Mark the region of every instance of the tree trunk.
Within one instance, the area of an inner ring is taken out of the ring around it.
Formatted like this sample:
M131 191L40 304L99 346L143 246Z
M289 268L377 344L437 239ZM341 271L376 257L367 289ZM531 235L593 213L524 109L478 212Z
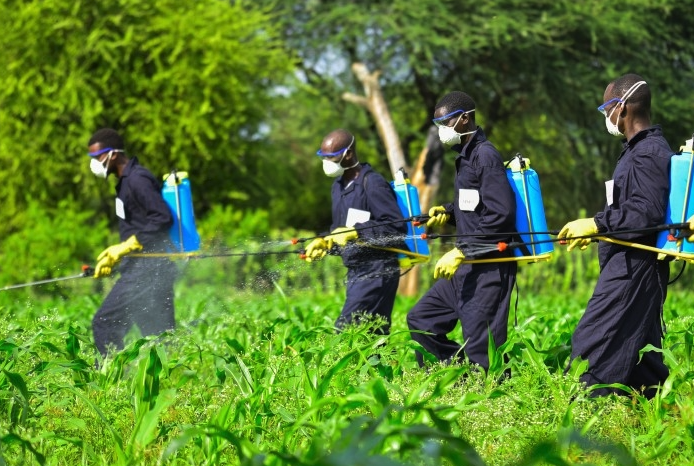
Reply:
M342 98L365 108L370 112L376 124L377 129L386 149L386 154L392 174L396 173L400 168L404 168L406 172L410 174L411 183L418 189L422 213L427 213L430 204L438 188L439 178L436 169L440 172L440 161L433 160L432 155L438 153L437 147L431 143L431 136L427 136L427 146L421 151L413 171L409 170L406 163L401 143L387 105L383 96L378 79L381 72L377 71L370 73L363 63L353 63L352 70L363 86L365 97L349 93L344 93ZM416 267L400 279L399 293L406 296L418 295L420 267ZM433 167L434 176L427 172L427 167ZM440 144L436 136L436 143Z

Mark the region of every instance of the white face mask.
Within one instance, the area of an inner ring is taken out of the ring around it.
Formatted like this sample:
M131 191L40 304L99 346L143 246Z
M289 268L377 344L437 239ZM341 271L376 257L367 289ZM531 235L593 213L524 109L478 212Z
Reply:
M344 153L339 162L335 162L323 159L322 164L324 173L329 177L337 177L341 176L344 172L345 168L341 166L341 162L344 157Z
M330 177L338 177L344 174L345 170L350 169L356 167L359 163L358 161L353 165L349 167L343 167L341 164L342 158L343 160L345 154L344 153L339 162L334 162L327 160L322 161L323 166L323 170L326 175Z
M642 85L647 83L644 81L639 81L631 86L620 100L621 100L612 110L606 117L606 121L605 122L608 133L614 136L619 137L624 136L622 132L618 129L618 124L620 116L621 111L617 115L616 123L612 123L611 118L612 113L619 107L623 105L634 92Z
M114 151L110 151L107 158L104 162L99 162L97 158L92 158L90 161L90 168L92 172L96 177L101 178L107 178L108 174L108 165Z
M438 129L438 133L441 143L447 146L452 146L457 144L461 144L461 137L467 135L472 134L476 132L476 130L463 133L459 133L455 131L453 127L445 126L440 126Z
M606 128L609 134L614 136L619 137L623 136L618 127L619 113L617 115L617 123L612 123L611 116L614 111L617 107L617 106L606 116L605 120Z

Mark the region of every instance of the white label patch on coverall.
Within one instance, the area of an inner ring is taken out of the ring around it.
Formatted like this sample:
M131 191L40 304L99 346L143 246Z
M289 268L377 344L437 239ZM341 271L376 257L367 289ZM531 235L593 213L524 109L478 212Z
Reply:
M124 205L123 201L119 198L116 198L115 203L115 212L118 217L124 220L125 220L125 216Z
M460 210L465 211L474 211L479 203L480 199L479 191L472 189L459 189L459 206Z
M354 227L355 224L367 222L371 216L371 212L363 210L353 208L349 208L347 214L346 222L345 227Z
M613 196L614 180L609 180L605 182L606 194L606 201L608 206L611 206L613 203Z

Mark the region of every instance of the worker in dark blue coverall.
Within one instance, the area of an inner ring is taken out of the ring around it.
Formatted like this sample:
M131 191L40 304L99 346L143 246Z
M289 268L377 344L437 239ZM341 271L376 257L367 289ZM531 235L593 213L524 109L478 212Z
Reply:
M88 144L92 171L96 176L104 178L113 173L119 178L116 188L115 212L119 219L119 230L121 242L104 250L98 257L94 278L108 276L118 262L121 275L92 320L95 345L103 356L107 355L110 349L122 350L124 337L133 324L137 325L143 336L155 335L174 328L173 284L177 269L169 259L160 257L152 258L125 257L130 253L138 251L145 253L162 253L170 249L168 232L173 222L172 214L162 197L160 184L148 170L139 164L136 157L126 158L124 143L120 135L113 129L103 128L94 133Z
M309 261L322 259L336 245L342 246L341 255L343 263L347 268L346 291L346 301L335 325L339 329L349 324L358 323L365 319L382 318L384 323L376 328L377 333L389 333L392 310L399 282L400 270L397 253L380 249L378 247L405 249L404 237L407 227L397 203L395 194L389 183L368 164L358 162L355 137L349 132L338 128L324 137L317 155L321 156L325 175L336 178L332 186L332 222L330 234L312 241L306 248L306 256Z
M663 336L662 315L669 275L669 263L658 260L657 253L601 241L599 247L600 274L594 292L572 337L572 359L579 357L588 361L589 367L580 379L588 385L618 383L644 391L645 396L652 397L669 374L660 353L649 351L639 360L639 351L649 344L661 349ZM615 136L624 136L623 149L618 159L612 180L606 182L606 207L592 218L579 219L568 223L560 232L559 237L568 239L585 235L653 227L663 223L668 200L670 159L673 153L659 126L652 126L650 121L651 93L645 81L637 74L627 74L611 82L604 92L603 103L598 109L605 115L608 132ZM613 237L655 247L657 233L612 235ZM586 238L570 239L569 250L578 247L584 250L591 241ZM590 392L592 396L624 392L614 388L599 388Z
M509 242L515 231L515 198L505 172L504 164L498 151L486 138L482 129L475 124L475 103L469 95L456 91L446 95L435 105L434 122L439 128L439 140L458 154L455 160L455 197L453 203L432 207L429 212L428 226L440 226L453 221L460 236L454 248L443 256L436 264L434 278L440 278L408 313L407 320L412 338L440 361L457 362L464 360L463 350L469 361L487 370L489 366L488 347L490 335L497 347L506 342L510 299L516 276L516 262L496 262L480 264L463 264L465 243L494 244L501 241ZM464 346L446 336L461 321ZM512 251L490 253L480 258L489 259L511 257ZM424 364L422 354L416 352L420 365Z

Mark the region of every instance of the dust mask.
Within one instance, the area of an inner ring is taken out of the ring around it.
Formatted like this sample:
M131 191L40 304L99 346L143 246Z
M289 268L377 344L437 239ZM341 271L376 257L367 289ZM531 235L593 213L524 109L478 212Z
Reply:
M605 122L608 133L614 136L619 137L623 136L618 127L619 113L617 115L617 123L612 123L611 116L614 111L617 107L616 105L615 108L605 118Z
M99 178L107 178L108 174L108 165L114 151L110 151L107 157L104 162L99 162L97 158L92 158L90 161L90 169L95 176Z
M461 140L462 136L463 136L475 133L476 131L472 131L461 133L456 132L453 127L445 126L440 126L438 129L438 133L441 143L447 146L452 146L457 144L461 144Z
M359 163L358 161L353 165L349 167L343 167L341 164L343 158L346 153L346 150L339 162L335 162L327 160L322 161L323 166L323 170L326 175L330 177L338 177L344 174L345 170L350 169L356 167Z

